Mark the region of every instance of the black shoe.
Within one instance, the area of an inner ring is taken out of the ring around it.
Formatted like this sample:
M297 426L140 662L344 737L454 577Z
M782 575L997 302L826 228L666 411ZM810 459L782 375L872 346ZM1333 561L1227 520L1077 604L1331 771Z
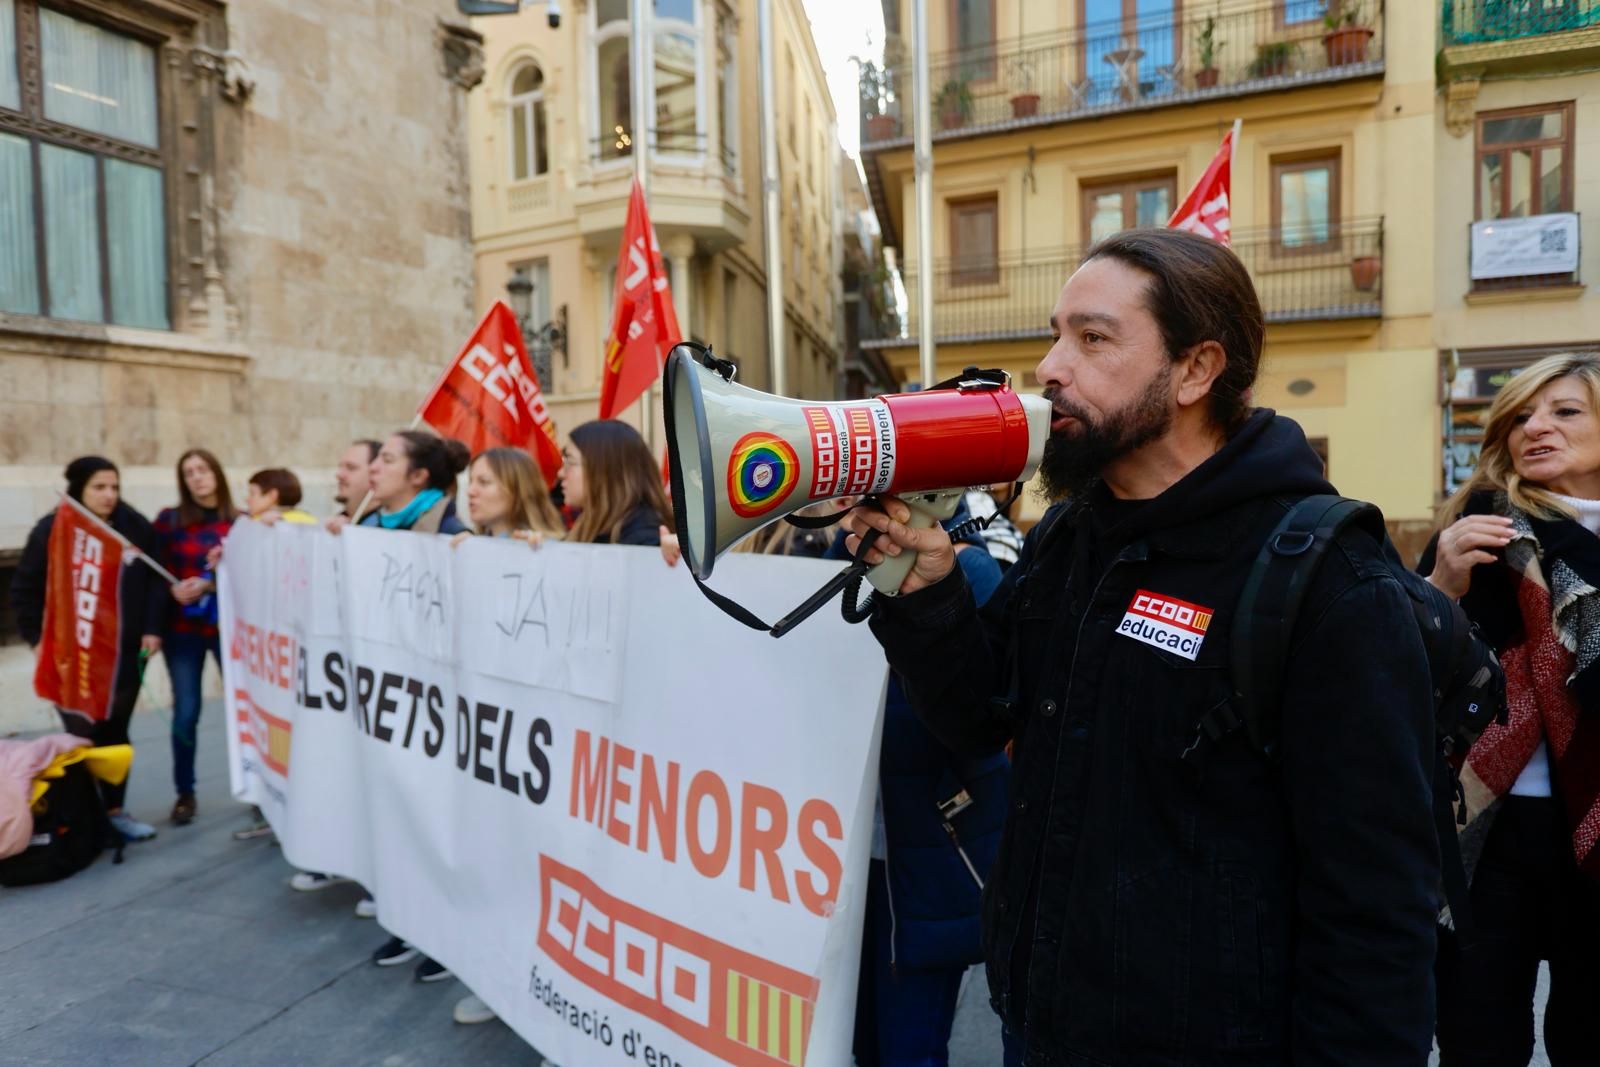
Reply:
M424 957L415 969L414 976L417 982L427 983L445 980L452 977L451 972L443 965L432 958Z
M392 937L373 953L372 962L379 966L395 966L407 963L419 956L421 951L398 937Z

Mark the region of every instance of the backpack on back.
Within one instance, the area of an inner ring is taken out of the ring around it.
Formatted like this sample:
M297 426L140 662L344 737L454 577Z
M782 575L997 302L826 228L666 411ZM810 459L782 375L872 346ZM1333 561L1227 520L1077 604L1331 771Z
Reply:
M1457 603L1404 565L1389 538L1379 509L1367 502L1321 494L1298 501L1263 545L1239 597L1230 652L1233 700L1208 717L1201 728L1215 740L1242 727L1255 749L1271 760L1278 758L1284 675L1299 609L1328 547L1352 524L1365 529L1379 546L1389 570L1406 593L1429 664L1434 703L1435 732L1434 807L1443 864L1442 877L1447 919L1459 929L1468 923L1466 878L1457 841L1458 762L1478 735L1505 710L1505 679L1494 654Z
M0 860L0 886L25 886L64 879L91 864L105 847L115 848L117 862L121 861L122 839L108 819L96 779L83 761L66 765L60 778L52 780L42 799L44 809L35 815L33 840L24 851Z

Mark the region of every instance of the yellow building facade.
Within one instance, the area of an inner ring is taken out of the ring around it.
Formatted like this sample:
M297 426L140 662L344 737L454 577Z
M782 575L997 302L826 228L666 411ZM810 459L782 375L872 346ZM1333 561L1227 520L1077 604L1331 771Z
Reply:
M650 145L648 202L683 333L738 361L741 381L761 389L771 383L767 321L755 0L657 0L654 6L655 116L646 131L631 116L628 0L578 0L554 30L541 7L472 21L484 37L485 79L470 101L471 191L476 297L480 312L507 294L507 283L518 269L533 283L531 328L553 325L531 347L559 432L597 415L603 351L612 312L616 263L637 152ZM837 120L801 0L775 0L781 211L789 392L810 397L832 397L838 371L840 218L836 172ZM640 426L638 408L622 416Z
M1475 463L1488 402L1504 381L1534 360L1555 352L1600 350L1600 300L1587 287L1600 273L1600 245L1591 222L1600 208L1600 50L1600 4L1592 0L1514 6L1485 0L1444 0L1441 24L1441 105L1435 122L1437 251L1434 308L1445 419L1442 481L1447 490L1469 475Z
M934 136L934 326L941 377L970 364L1004 367L1026 386L1049 343L1048 319L1061 286L1094 240L1126 227L1162 225L1206 167L1235 119L1243 123L1234 158L1231 201L1233 246L1253 275L1268 319L1265 357L1254 401L1294 417L1326 457L1331 478L1343 492L1377 502L1397 531L1421 531L1431 518L1439 479L1438 358L1432 333L1434 53L1437 14L1430 4L1390 4L1381 18L1320 0L1269 0L1217 6L1158 0L929 4ZM911 138L909 0L885 0L888 41L882 75L869 71L862 93L863 163L888 244L900 249L908 300L902 316L873 341L907 383L918 377L919 295Z

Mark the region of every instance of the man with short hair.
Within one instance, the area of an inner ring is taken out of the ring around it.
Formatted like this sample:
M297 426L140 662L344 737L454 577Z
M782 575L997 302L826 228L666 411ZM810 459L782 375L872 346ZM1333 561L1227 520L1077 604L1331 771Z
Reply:
M353 513L360 506L370 487L370 467L381 449L381 442L368 439L356 439L344 450L339 459L335 474L336 489L333 500L341 506L341 513L353 522L358 521L360 517Z
M1353 525L1332 544L1304 599L1285 666L1276 757L1268 759L1243 731L1206 728L1234 693L1228 658L1240 591L1264 542L1297 499L1333 491L1297 424L1248 404L1265 330L1252 280L1229 249L1185 232L1131 230L1098 243L1063 288L1050 320L1053 343L1036 371L1055 412L1040 474L1052 506L995 595L978 611L941 528L909 529L902 502L847 518L853 551L866 527L880 529L885 552L919 554L897 598L878 598L873 627L929 727L958 753L1014 742L1013 791L1002 846L984 896L984 938L992 1002L1005 1024L1008 1062L1031 1065L1425 1065L1431 1048L1438 847L1432 814L1433 712L1428 662L1405 595L1371 536Z

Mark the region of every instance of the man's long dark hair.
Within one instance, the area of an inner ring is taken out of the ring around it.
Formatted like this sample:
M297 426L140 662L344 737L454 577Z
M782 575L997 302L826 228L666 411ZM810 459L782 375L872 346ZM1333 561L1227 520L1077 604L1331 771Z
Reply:
M1209 407L1213 422L1230 435L1247 419L1250 409L1250 393L1258 373L1264 337L1264 318L1257 293L1249 273L1232 250L1206 237L1182 231L1157 229L1124 230L1097 243L1085 255L1084 262L1099 258L1113 259L1148 274L1147 306L1160 328L1169 357L1175 362L1188 350L1205 341L1215 341L1224 349L1226 364L1211 388Z

